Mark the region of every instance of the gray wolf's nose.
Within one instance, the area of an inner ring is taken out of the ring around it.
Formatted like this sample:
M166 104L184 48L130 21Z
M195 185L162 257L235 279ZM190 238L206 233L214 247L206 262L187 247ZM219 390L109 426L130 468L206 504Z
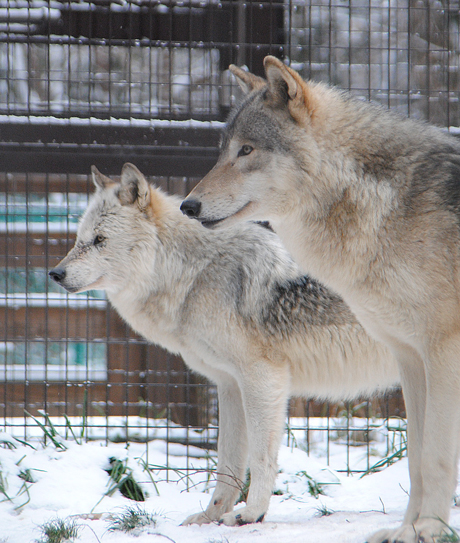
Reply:
M57 283L61 283L64 278L65 278L66 274L65 270L66 269L57 267L49 271L49 276Z
M196 218L199 216L201 208L201 204L199 201L192 199L187 199L182 202L182 203L180 207L181 211L186 215L191 218Z

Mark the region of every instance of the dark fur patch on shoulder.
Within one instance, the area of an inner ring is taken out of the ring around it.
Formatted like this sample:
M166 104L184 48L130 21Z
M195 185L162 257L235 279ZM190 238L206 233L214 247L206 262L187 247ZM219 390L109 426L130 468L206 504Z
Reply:
M441 149L433 150L419 165L414 172L410 189L406 197L406 203L409 207L416 206L414 200L423 196L432 201L433 206L437 206L440 204L457 215L460 222L460 149L453 146Z
M305 330L306 326L323 326L344 324L355 320L351 312L341 298L327 289L321 284L308 276L304 276L276 285L271 302L265 308L262 315L262 322L272 334L289 334L296 330L301 329Z
M448 176L445 182L445 202L456 214L460 214L460 155L450 155L447 167Z

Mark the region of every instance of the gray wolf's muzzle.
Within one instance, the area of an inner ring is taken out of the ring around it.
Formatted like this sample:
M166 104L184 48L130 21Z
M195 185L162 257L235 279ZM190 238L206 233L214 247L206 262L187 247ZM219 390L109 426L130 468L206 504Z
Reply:
M198 200L192 199L187 199L182 202L180 208L182 213L191 218L198 220L204 226L208 228L212 228L223 220L223 218L212 220L207 220L201 217L200 218L201 210L201 204Z
M182 202L180 207L181 211L186 215L191 218L197 219L199 217L201 209L201 204L198 200L192 199L187 199Z
M66 273L65 269L60 267L56 267L49 271L49 275L56 283L61 284L64 279L65 279Z

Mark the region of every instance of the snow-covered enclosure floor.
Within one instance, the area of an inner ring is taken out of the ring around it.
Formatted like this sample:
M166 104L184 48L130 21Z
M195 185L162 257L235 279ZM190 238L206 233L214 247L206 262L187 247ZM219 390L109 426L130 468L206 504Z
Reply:
M67 450L60 450L51 443L45 446L38 441L29 441L35 449L12 438L9 434L0 433L0 485L9 497L0 502L0 543L31 543L41 539L41 526L52 519L72 517L80 527L78 542L85 543L135 541L139 543L172 541L176 543L272 543L363 543L369 533L381 527L397 525L402 519L407 501L408 481L407 460L403 459L382 471L361 478L356 475L348 477L329 468L324 458L308 455L298 448L282 446L279 457L280 472L275 486L280 493L272 496L269 510L263 523L234 528L215 524L200 526L179 526L188 515L207 507L213 483L208 481L205 469L213 463L213 458L203 457L203 450L188 446L188 466L197 470L187 482L182 467L187 465L186 447L179 444L169 444L169 465L181 469L169 471L169 483L166 479L166 471L159 468L166 464L166 441L154 440L148 444L132 443L106 444L100 441L79 444L72 440L63 442ZM156 525L142 528L133 535L109 530L111 515L116 515L137 503L122 496L118 489L110 496L105 495L110 487L110 478L106 471L111 457L124 461L149 497L139 506L156 517ZM315 498L310 494L308 484L312 480L321 484L325 493ZM460 508L453 506L451 524L455 528L460 527ZM366 455L365 447L353 447L352 454L358 457ZM156 484L159 496L144 466L157 466L150 473ZM27 483L18 475L28 473L35 482ZM326 509L333 513L328 516L320 516L319 509ZM345 449L337 449L331 456L344 454Z

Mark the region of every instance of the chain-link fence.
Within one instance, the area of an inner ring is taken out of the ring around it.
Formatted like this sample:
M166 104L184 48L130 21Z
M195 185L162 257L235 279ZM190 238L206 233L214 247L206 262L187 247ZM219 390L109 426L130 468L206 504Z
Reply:
M227 70L229 62L248 66L250 70L263 76L262 59L267 53L283 58L307 77L327 81L412 116L427 119L445 127L459 127L459 0L428 1L416 0L204 1L21 1L0 0L0 288L2 335L0 342L0 419L5 429L26 438L37 424L29 415L44 417L45 412L65 434L74 424L88 438L111 440L145 440L158 438L211 448L216 446L217 401L214 388L189 372L180 359L148 344L125 326L101 293L69 295L50 283L47 273L73 245L79 215L85 208L93 186L88 174L93 163L106 175L117 176L126 160L135 163L151 181L172 193L185 195L216 160L220 129L238 91ZM292 400L287 437L330 457L333 443L347 448L347 462L338 468L353 471L354 445L362 445L367 453L366 470L372 463L373 442L386 442L387 452L395 446L395 418L405 416L399 391L391 396L362 403L334 405Z

